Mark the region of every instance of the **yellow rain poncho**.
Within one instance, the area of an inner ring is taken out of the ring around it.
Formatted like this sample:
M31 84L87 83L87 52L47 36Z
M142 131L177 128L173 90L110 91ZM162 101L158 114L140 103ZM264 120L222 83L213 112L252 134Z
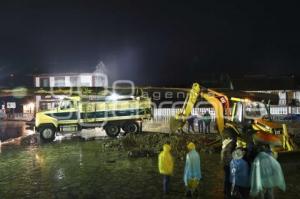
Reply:
M170 145L166 144L163 146L163 150L159 155L159 172L164 175L172 175L173 173L173 166L174 168L173 160L172 156L170 152L171 148Z

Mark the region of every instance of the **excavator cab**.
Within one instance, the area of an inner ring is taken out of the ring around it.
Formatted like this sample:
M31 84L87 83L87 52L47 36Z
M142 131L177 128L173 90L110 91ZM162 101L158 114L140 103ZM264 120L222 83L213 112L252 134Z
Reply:
M267 107L263 102L254 101L248 100L250 99L231 98L232 104L233 102L232 114L230 118L229 117L229 122L234 123L236 127L239 131L236 133L241 134L238 132L243 132L248 129L248 130L252 128L256 121L261 120L266 120L270 118L269 113Z
M282 151L290 151L295 150L296 146L289 136L287 130L286 126L272 120L270 115L269 106L263 102L255 101L245 98L239 98L231 97L231 101L232 107L231 117L225 123L224 131L221 134L223 138L229 137L237 141L241 145L246 147L249 143L257 142L270 144L272 150L277 152Z
M235 101L234 100L237 100L236 98L233 100L234 99L230 99L235 102L234 103L233 106L232 117L232 121L238 123L240 123L249 120L253 120L261 118L267 118L269 114L265 104L261 102L259 102L247 100L238 99L240 101Z

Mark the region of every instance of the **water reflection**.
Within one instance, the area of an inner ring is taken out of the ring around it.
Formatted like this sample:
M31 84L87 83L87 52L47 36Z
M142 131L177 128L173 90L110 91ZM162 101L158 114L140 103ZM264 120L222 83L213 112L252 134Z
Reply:
M99 140L93 141L66 140L59 143L44 144L37 146L30 146L28 147L18 146L7 148L2 145L2 152L0 155L0 198L142 198L162 198L162 177L158 174L157 167L157 158L144 158L134 159L128 158L126 152L119 152L103 147L103 141ZM222 190L223 174L219 154L210 154L201 153L201 158L203 178L200 184L200 198L223 198ZM284 170L287 180L287 193L276 192L276 198L295 198L300 190L299 181L299 166L291 167L284 164ZM184 194L184 185L182 180L184 160L175 160L175 172L171 179L171 193L167 198L183 198Z
M16 138L27 135L32 134L33 132L32 130L28 130L27 131L25 122L19 121L0 121L0 138L1 142L7 141L7 140Z
M59 168L56 172L55 178L58 180L62 180L65 176L64 171L62 168Z

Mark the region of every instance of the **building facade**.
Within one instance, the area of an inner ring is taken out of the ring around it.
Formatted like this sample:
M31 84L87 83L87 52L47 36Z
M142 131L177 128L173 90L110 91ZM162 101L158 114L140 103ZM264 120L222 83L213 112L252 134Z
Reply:
M59 88L70 87L108 87L108 80L107 75L103 73L101 69L96 69L96 71L92 73L75 73L53 74L42 74L34 76L34 88L54 88L61 87ZM35 104L36 110L47 110L52 109L57 106L60 99L66 96L61 96L49 94L50 95L37 95Z
M42 87L46 88L57 87L107 87L108 83L107 76L101 73L81 73L79 74L71 73L69 74L44 74L38 75L34 77L34 83L35 87Z

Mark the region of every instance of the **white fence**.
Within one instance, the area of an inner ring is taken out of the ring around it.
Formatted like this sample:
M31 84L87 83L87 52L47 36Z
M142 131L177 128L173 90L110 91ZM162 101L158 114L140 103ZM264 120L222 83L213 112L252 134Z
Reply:
M160 121L164 120L169 121L169 120L171 116L175 116L176 114L180 109L178 108L158 108L153 110L153 120L156 121ZM200 113L203 115L207 110L215 121L215 112L213 108L194 108L192 112L192 114L197 115Z
M284 116L291 114L300 114L300 107L284 106L271 106L270 109L271 116L279 120ZM169 120L171 116L175 116L175 114L181 109L175 108L158 108L153 110L153 119L154 121ZM213 108L194 108L192 112L193 114L197 115L200 113L202 114L208 111L214 120L215 118L215 112Z

